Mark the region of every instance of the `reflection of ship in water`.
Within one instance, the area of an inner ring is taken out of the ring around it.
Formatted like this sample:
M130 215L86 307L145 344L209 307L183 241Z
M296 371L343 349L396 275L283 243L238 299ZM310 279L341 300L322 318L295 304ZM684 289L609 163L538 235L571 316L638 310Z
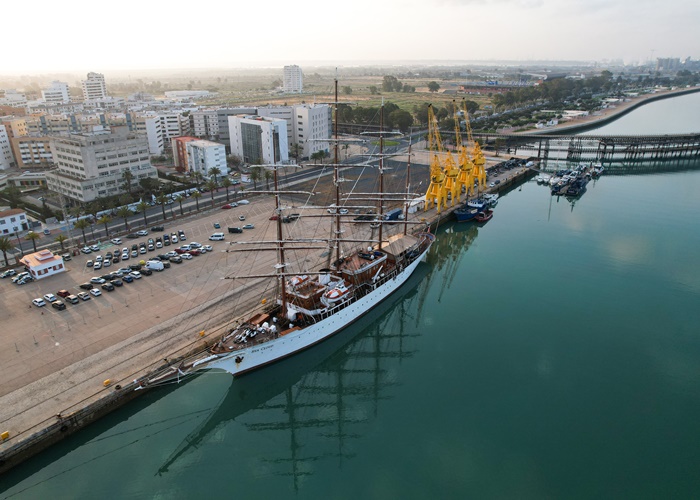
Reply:
M212 446L207 437L224 434L233 421L256 433L271 433L275 442L280 442L279 432L288 433L288 448L275 447L272 451L255 457L247 456L242 462L259 461L260 466L278 476L292 476L294 489L298 488L303 477L313 474L312 462L334 458L341 460L354 456L350 442L360 434L370 415L377 415L380 401L391 397L386 391L394 383L388 375L395 365L415 354L414 338L421 334L416 327L421 313L421 306L430 284L431 258L427 265L419 266L403 287L344 331L310 350L256 373L234 380L212 414L187 436L159 469L157 474L167 474L202 444ZM302 445L304 441L319 437L334 439L326 442L334 444L326 449L324 440L315 440L324 443L320 452L311 452Z
M431 249L430 262L433 262L437 271L441 271L443 280L438 298L439 303L446 289L450 288L468 248L474 241L478 235L478 226L473 224L461 224L457 222L453 222L444 228L443 240L436 241ZM431 273L431 277L440 273Z

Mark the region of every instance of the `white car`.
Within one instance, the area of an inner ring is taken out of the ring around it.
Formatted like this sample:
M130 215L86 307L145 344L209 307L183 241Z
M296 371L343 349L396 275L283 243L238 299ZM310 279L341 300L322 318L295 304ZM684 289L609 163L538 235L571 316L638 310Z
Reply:
M213 247L210 245L203 245L201 248L201 250L209 252L211 252L213 251Z
M97 262L101 262L103 259L102 255L98 255L95 257L95 261Z
M155 246L158 249L162 248L163 246L162 242L160 241L156 241Z
M81 252L85 254L88 254L92 252L93 251L89 248L91 247L84 246L86 247L81 248Z
M102 294L100 290L95 288L94 288L90 290L90 294L91 294L96 297L101 295Z
M131 276L135 279L140 279L142 276L140 272L138 271L133 271L128 274Z
M91 245L90 247L91 251L95 252L99 251L99 247L96 245Z
M130 257L128 252L123 252L121 255L121 259L124 260L129 260Z
M36 298L32 300L32 302L33 304L38 307L42 307L46 305L46 302L41 298Z
M165 254L165 255L169 257L174 257L180 254L174 251L170 251Z
M77 296L84 301L90 300L90 296L88 293L84 292L80 292Z
M93 277L90 279L90 283L97 284L103 284L107 281L106 280L100 277Z
M93 267L93 269L98 270L102 268L102 262L100 261L96 261Z
M48 302L53 302L57 300L57 298L54 294L48 293L46 294L45 294L43 298Z
M192 242L189 244L190 248L200 249L203 246L200 243L196 242Z
M144 236L148 235L148 231L146 230L141 230L135 233L140 236Z
M119 238L115 238L111 239L111 241L113 244L118 245L122 243L121 239Z
M246 219L244 215L241 215L238 217L239 221L245 221Z
M172 243L178 243L178 238L176 234L174 233L172 233L170 238Z
M241 200L237 202L240 205L246 205L250 203L249 201L244 199L245 200Z
M192 255L186 252L179 255L183 259L187 260L191 260L193 257Z

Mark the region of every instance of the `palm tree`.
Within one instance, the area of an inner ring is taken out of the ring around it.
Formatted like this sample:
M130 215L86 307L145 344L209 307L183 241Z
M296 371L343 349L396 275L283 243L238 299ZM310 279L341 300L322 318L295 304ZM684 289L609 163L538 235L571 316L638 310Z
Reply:
M25 237L25 239L32 242L34 252L37 252L36 244L36 240L41 238L41 237L38 233L31 231L30 230Z
M0 251L2 251L4 260L5 261L5 265L8 266L9 264L7 256L7 252L11 250L13 247L11 240L7 237L2 236L4 237L0 237Z
M56 236L55 241L59 242L61 247L61 248L62 253L65 249L64 247L64 243L68 238L68 237L62 234L58 234L60 235Z
M156 199L157 203L161 205L163 216L163 220L166 220L165 204L168 203L168 198L165 194L161 193Z
M121 206L117 211L117 216L123 218L125 226L125 231L129 231L128 222L128 217L133 214L132 213L130 209L126 206Z
M250 178L254 183L254 190L257 190L257 181L261 180L262 176L262 167L258 166L255 166L251 168L250 173Z
M264 173L264 178L266 182L266 187L269 192L270 189L270 180L273 179L274 175L272 171L270 170L265 170Z
M144 225L147 226L147 217L146 213L150 205L142 201L136 207L137 211L141 212L143 213L144 221Z
M84 241L84 245L87 245L87 241L85 231L86 228L90 226L89 222L85 219L79 219L74 225L74 227L81 230L82 232L83 237Z
M99 213L101 206L100 208L99 204L95 201L88 203L85 208L86 213L92 215L93 219L97 220L98 219L97 214L98 211Z
M185 198L181 195L177 195L175 198L175 201L179 203L179 204L181 215L181 216L185 215L183 213L183 209L182 204Z
M196 210L199 211L199 198L201 198L202 194L198 191L194 191L192 195L192 196L195 200L196 204Z
M211 167L213 168L209 169L209 173L210 177L214 177L213 178L214 183L218 185L218 177L216 177L222 173L222 172L220 168L216 167Z
M206 188L210 191L212 208L214 207L214 194L217 187L217 185L213 180L209 180L205 185Z
M109 231L108 224L113 220L108 215L104 215L98 219L97 222L104 225L106 233L106 237L109 238Z
M232 183L229 177L224 177L221 182L221 186L225 188L226 190L226 198L227 204L229 201L229 189L232 185Z
M132 182L134 177L132 172L128 169L123 171L122 178L124 182L123 188L127 191L129 197L131 197L132 191Z

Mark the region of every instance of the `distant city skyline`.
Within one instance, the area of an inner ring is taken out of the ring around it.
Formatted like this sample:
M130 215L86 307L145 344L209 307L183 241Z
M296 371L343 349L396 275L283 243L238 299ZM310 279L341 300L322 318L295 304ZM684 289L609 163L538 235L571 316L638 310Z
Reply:
M628 64L641 63L661 57L700 58L700 46L695 28L700 24L700 4L695 0L669 0L661 4L647 0L419 0L358 0L338 4L319 0L250 2L243 5L206 2L197 5L127 0L109 4L75 0L59 3L40 0L30 5L16 2L3 7L3 18L18 20L31 16L32 23L8 22L3 27L4 40L15 40L4 49L0 75L39 74L63 72L101 72L174 68L281 67L287 64L311 65L332 61L340 65L360 61L368 64L392 61L471 61L490 60L529 61L563 60L572 61L621 60Z

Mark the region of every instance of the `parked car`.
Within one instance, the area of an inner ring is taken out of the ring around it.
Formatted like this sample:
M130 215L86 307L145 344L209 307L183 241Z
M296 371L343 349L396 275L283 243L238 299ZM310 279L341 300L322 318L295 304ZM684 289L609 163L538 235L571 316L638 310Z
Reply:
M64 253L62 256L63 260L66 261L71 261L72 259L72 257L70 253Z
M110 240L113 244L118 245L120 245L122 242L120 238L114 238Z
M14 276L16 273L17 272L13 269L9 269L0 274L0 278L4 278Z
M151 231L156 232L160 232L164 231L164 227L162 226L153 226L151 229Z
M180 240L182 241L186 241L187 239L184 231L182 230L178 230L178 235Z
M88 260L86 263L86 267L93 267L94 263L94 261L92 260Z
M94 288L90 290L90 294L91 294L96 297L101 295L101 291L98 289Z
M197 256L201 255L202 252L198 249L192 249L187 252L188 253L193 256Z
M38 307L42 307L46 305L46 303L43 298L36 298L32 300L32 302L33 304Z
M79 284L79 288L85 290L89 290L93 288L93 285L90 283L84 283L80 285Z
M243 232L242 228L238 227L228 227L228 232L231 233L241 233Z
M51 293L48 293L43 296L43 298L48 302L54 302L58 300L56 296L55 295Z
M203 245L201 249L202 250L209 252L211 252L213 251L213 247L210 245Z
M180 264L182 263L182 258L178 255L175 256L170 258L170 262Z
M77 296L84 301L90 300L91 297L90 296L87 292L79 292Z
M149 234L147 230L141 230L136 232L136 234L139 236L147 236Z
M135 239L139 238L139 235L134 233L131 233L127 234L126 238L131 239Z
M214 228L216 229L220 229L221 227L220 223L216 222L213 225Z
M127 283L131 283L135 280L134 279L129 273L121 278L123 282Z
M243 229L252 229L254 228L254 224L247 224L243 226Z
M146 267L147 268L143 268L140 272L142 275L151 276L153 272L152 270Z
M248 200L244 199L243 200L239 200L237 203L240 205L246 205L250 203Z
M110 281L110 283L116 287L120 287L123 286L123 282L121 279L117 278Z
M95 252L99 251L99 247L96 245L91 245L90 247L91 251Z
M105 283L101 285L101 288L105 290L110 292L115 290L115 286L110 282L111 283Z
M59 310L65 310L66 308L65 304L61 301L60 301L56 300L58 301L52 302L51 306L56 309Z
M172 243L178 243L178 238L177 234L173 233L170 235L170 239Z
M81 250L82 253L87 254L91 253L92 251L89 247L85 246L86 247L82 247Z
M59 290L56 295L57 295L62 298L64 298L71 294L70 293L68 290L62 289L63 290Z
M77 296L72 294L70 295L69 295L65 298L67 302L72 303L70 304L75 304L79 303L79 300Z
M102 284L106 282L104 281L107 281L100 277L92 277L90 280L91 283L96 284Z
M246 219L244 215L241 215L238 217L239 221L245 221Z
M194 257L188 253L186 252L180 255L181 259L190 260Z
M98 270L102 268L102 262L100 261L98 261L94 263L93 269Z
M135 279L140 279L141 277L141 273L138 271L132 271L130 274L131 277Z
M221 209L230 209L233 207L230 204L226 204L222 206Z

